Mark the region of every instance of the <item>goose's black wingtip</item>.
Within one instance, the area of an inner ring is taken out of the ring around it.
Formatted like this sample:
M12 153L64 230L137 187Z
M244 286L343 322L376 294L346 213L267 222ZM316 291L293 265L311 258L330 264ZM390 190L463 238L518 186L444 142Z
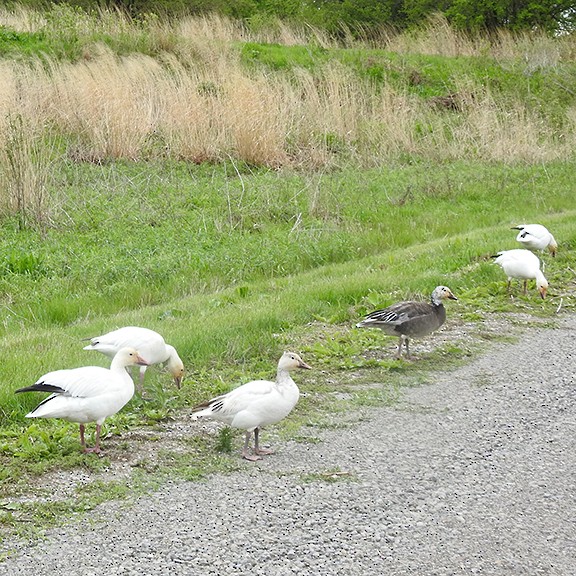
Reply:
M27 387L21 388L15 391L15 393L31 392L34 391L40 392L59 393L63 393L64 389L54 385L48 384L40 382Z

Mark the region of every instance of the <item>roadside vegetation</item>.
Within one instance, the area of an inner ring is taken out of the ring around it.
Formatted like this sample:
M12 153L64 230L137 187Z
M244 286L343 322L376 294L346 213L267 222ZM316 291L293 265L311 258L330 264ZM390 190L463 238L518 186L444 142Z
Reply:
M104 470L115 458L80 455L76 425L23 418L41 397L12 393L50 370L87 364L108 365L105 357L82 350L82 340L130 323L158 330L179 352L188 370L182 390L173 389L169 375L150 368L146 377L147 401L138 396L106 425L113 444L131 429L170 422L190 406L249 378L271 377L283 349L295 348L317 371L297 379L309 394L279 431L298 438L302 426L329 420L329 411L343 408L333 397L335 387L360 407L392 401L398 374L418 379L418 365L393 360L388 337L351 328L364 313L404 298L427 298L437 284L447 284L460 299L448 309L448 324L481 323L493 314L513 312L550 319L574 310L576 255L574 155L576 132L574 38L502 34L493 38L464 37L438 18L416 32L392 35L381 39L336 41L317 29L294 29L282 24L256 31L220 16L190 17L174 23L157 18L134 20L112 11L96 17L58 5L50 12L0 11L0 334L3 360L0 366L0 521L14 529L22 503L15 503L41 475L61 469ZM509 298L503 273L489 258L497 251L516 247L512 225L533 222L547 225L560 243L556 260L544 255L550 298L540 301L535 291ZM191 438L188 457L165 454L162 471L173 468L183 477L197 477L211 469L230 469L236 460L213 453L215 443ZM455 346L422 356L422 367L444 367L473 355L475 349ZM134 484L150 486L156 481L143 461ZM377 390L362 387L371 380L388 382ZM86 507L99 500L88 489ZM110 497L127 490L114 483ZM235 440L221 436L224 447Z

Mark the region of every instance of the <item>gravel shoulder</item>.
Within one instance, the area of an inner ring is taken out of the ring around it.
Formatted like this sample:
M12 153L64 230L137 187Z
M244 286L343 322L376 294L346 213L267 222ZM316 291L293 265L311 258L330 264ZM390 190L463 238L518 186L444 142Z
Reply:
M237 473L210 476L206 481L172 483L131 503L108 502L83 519L49 531L46 538L34 544L15 544L11 555L0 566L2 576L28 575L183 575L236 574L267 575L312 574L323 575L450 575L469 574L502 575L574 575L576 567L576 388L573 381L576 362L576 317L565 317L556 329L528 329L515 344L492 344L490 351L458 370L432 374L429 384L404 390L398 405L370 410L365 420L344 429L321 431L322 443L312 444L289 442L276 446L278 453L257 464L245 463Z

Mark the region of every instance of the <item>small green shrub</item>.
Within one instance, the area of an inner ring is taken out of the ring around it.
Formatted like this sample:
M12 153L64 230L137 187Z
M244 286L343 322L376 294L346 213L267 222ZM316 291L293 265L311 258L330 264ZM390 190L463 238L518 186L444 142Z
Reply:
M4 274L20 274L34 276L39 276L47 273L43 258L36 254L29 252L24 252L13 250L5 257L4 264Z
M28 57L36 55L37 56L51 53L51 44L46 38L45 32L20 32L9 29L5 26L0 26L0 56L5 57L13 57L18 58L22 56Z
M228 454L232 453L233 447L234 434L232 428L226 426L219 431L217 441L215 447L216 451Z

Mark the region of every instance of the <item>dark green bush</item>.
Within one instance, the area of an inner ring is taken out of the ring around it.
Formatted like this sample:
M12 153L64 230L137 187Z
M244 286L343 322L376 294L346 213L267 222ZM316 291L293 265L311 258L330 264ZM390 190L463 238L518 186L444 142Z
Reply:
M247 21L264 16L272 16L294 23L307 23L337 35L350 34L360 34L365 37L378 32L383 26L404 29L426 23L431 15L439 12L455 27L469 31L492 31L502 28L519 31L539 30L552 33L573 31L576 26L576 15L572 0L541 0L537 3L512 0L497 0L487 3L480 3L475 0L450 0L440 3L434 0L339 0L316 0L312 2L303 2L296 0L65 0L21 0L9 4L20 5L41 11L48 11L55 5L67 4L91 12L102 8L122 10L134 17L150 13L173 17L185 14L199 14L213 12L233 18Z

